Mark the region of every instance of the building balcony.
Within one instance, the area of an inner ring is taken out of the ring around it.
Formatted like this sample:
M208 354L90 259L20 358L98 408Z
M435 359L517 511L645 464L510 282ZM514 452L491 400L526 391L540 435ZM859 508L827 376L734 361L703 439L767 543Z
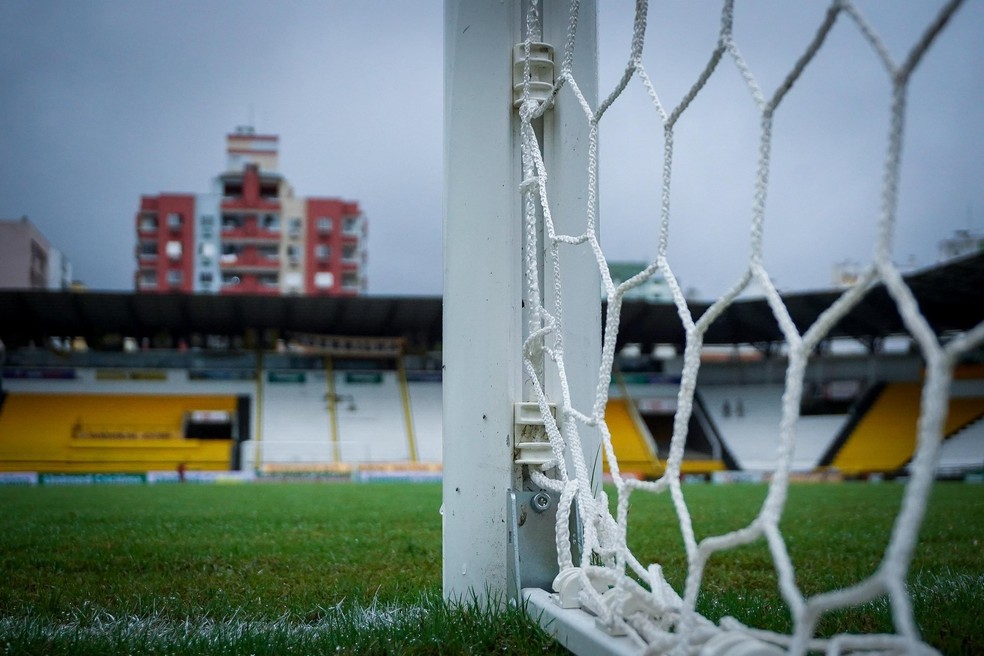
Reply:
M159 259L156 255L142 255L137 258L137 265L138 269L156 269Z
M365 232L366 222L363 215L357 215L344 217L341 222L343 235L360 236Z
M232 276L224 275L220 289L220 294L231 295L276 295L280 293L278 278L271 276L267 277L261 276Z
M156 216L152 217L142 216L138 218L137 230L141 234L154 234L156 235L159 229L158 222Z
M280 290L276 288L263 287L258 285L251 286L243 285L237 286L224 286L218 292L223 295L258 295L275 296L280 294Z
M278 212L281 208L279 200L276 196L261 196L251 201L243 196L235 196L229 195L222 198L220 206L222 210L243 211Z
M279 242L281 235L279 230L264 229L254 225L248 225L240 227L228 227L224 225L221 234L222 241L249 242Z
M361 263L364 258L364 251L357 244L343 243L340 254L341 255L340 260L344 263Z
M343 271L341 281L341 287L343 291L350 292L357 292L361 290L362 284L361 279L357 272Z
M267 255L251 252L222 255L219 259L220 268L223 270L278 270L280 266L280 261L279 257L271 257Z

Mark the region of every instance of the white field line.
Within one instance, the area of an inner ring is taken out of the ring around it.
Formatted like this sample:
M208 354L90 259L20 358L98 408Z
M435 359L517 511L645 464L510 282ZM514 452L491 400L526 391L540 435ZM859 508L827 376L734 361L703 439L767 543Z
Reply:
M0 639L24 635L54 639L106 638L169 641L232 639L248 636L276 635L282 638L299 639L336 634L349 634L353 631L370 632L376 629L418 625L429 612L426 608L415 606L383 605L374 602L370 607L344 609L339 606L324 609L324 616L311 622L300 621L285 616L272 620L257 620L239 619L235 615L226 619L196 618L174 619L158 613L147 617L134 615L117 615L88 604L68 614L64 621L53 623L35 616L8 616L0 618Z

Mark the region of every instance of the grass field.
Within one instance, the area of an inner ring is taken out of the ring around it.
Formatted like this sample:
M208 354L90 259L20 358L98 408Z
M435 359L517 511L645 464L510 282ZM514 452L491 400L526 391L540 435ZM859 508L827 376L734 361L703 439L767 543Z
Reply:
M0 654L109 654L506 653L563 653L517 611L486 612L473 607L449 608L440 600L441 554L439 485L259 484L254 485L0 488ZM924 637L946 654L984 653L984 628L978 618L984 610L984 486L942 483L936 487L909 583ZM902 494L899 484L794 485L783 527L802 587L815 592L859 578L876 566ZM726 613L762 627L789 628L765 547L759 543L711 560L700 610L715 619ZM632 497L629 543L640 558L660 560L675 587L683 581L681 543L667 498ZM737 526L754 514L766 488L752 485L718 486L687 486L698 537ZM887 604L877 603L825 618L823 632L890 630Z

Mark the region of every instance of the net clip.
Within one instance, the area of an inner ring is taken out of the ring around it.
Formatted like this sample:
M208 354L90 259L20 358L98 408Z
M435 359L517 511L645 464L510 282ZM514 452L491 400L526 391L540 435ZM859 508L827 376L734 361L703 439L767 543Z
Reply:
M555 592L553 599L561 608L570 609L582 608L581 591L586 588L585 581L599 594L604 594L610 587L604 582L588 574L582 575L581 568L571 567L560 572L555 578L552 585Z
M551 463L554 459L553 451L547 435L543 417L538 403L530 402L520 402L514 404L514 436L515 464L519 465L542 466ZM551 415L556 419L556 404L548 404Z
M551 45L540 42L531 42L529 56L529 78L526 78L526 43L516 44L513 49L513 75L514 107L519 108L526 99L525 91L528 87L528 98L542 104L549 99L554 86L554 49Z

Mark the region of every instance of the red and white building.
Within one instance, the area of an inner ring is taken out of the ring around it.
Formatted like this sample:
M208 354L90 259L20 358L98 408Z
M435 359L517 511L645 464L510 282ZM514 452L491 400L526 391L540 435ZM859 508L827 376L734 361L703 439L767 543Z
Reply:
M288 294L354 296L366 292L366 252L367 222L357 202L331 198L311 198L295 196L291 187L278 171L278 136L255 134L252 128L241 128L227 136L227 170L214 179L212 192L203 194L163 194L142 197L136 219L137 237L135 287L138 292L181 292L238 294Z

